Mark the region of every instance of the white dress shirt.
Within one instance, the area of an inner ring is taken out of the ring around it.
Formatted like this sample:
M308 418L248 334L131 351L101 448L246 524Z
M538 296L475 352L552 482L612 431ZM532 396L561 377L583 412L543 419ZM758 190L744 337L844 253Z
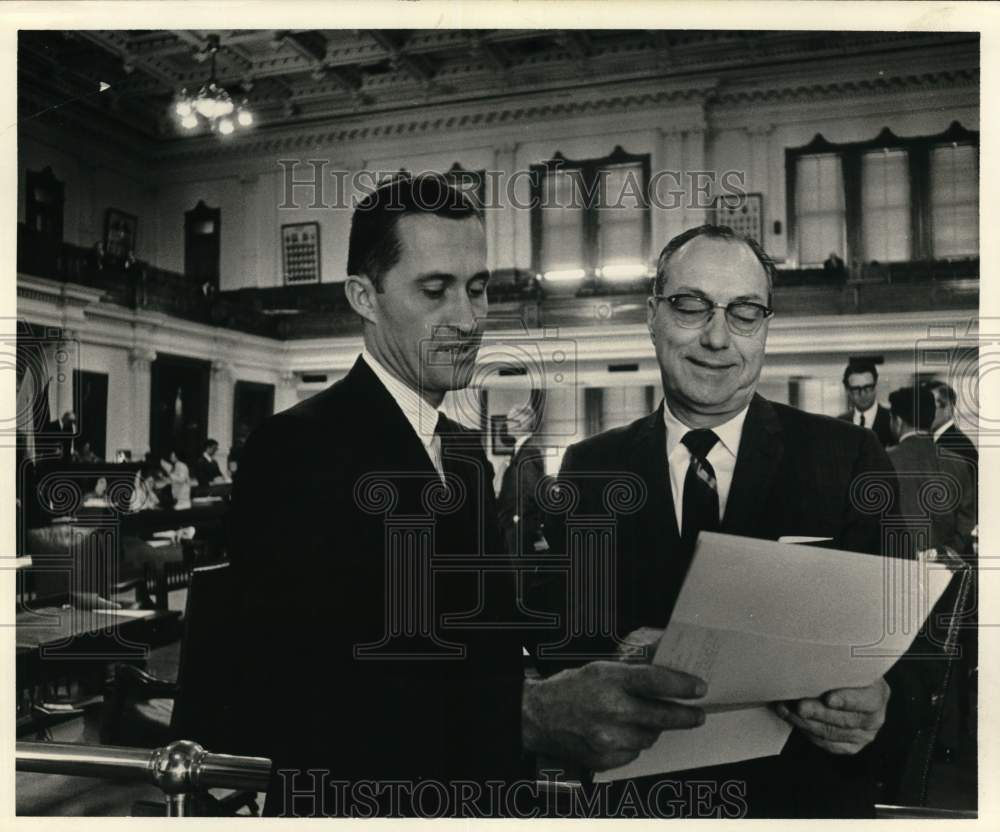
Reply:
M944 423L937 428L933 433L933 439L936 444L944 432L954 425L954 419L950 419Z
M878 411L878 403L877 401L867 410L862 412L855 409L852 410L854 424L860 426L860 418L863 412L865 419L864 427L871 429L873 429L874 422Z
M707 459L715 470L721 522L724 517L740 443L742 430L747 413L746 407L728 421L712 429L719 439L708 454ZM673 415L665 401L663 409L666 434L666 450L670 483L678 531L682 528L684 483L692 455L681 439L691 428L684 424Z
M373 356L367 350L363 350L361 357L388 391L397 404L423 445L433 466L443 481L444 475L440 437L435 433L440 411L429 404L414 390L393 375Z

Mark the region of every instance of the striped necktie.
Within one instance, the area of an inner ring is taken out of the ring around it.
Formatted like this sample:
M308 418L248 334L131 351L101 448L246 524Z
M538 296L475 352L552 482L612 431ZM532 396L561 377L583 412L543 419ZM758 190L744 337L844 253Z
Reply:
M718 441L718 436L710 429L697 429L687 432L681 441L691 453L690 463L684 482L682 506L682 521L681 538L686 544L692 547L700 530L713 531L719 529L719 499L716 476L713 466L707 460L708 454Z

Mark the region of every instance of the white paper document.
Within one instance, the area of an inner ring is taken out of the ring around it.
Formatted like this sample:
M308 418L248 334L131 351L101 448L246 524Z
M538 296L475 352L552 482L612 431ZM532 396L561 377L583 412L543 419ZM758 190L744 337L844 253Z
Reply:
M692 730L664 731L657 742L630 764L594 775L598 782L740 761L780 753L792 729L765 703L818 696L835 688L868 686L883 675L910 646L953 575L943 563L884 557L703 532L670 621L652 662L694 674L708 682L707 696L693 702L707 709L706 723Z

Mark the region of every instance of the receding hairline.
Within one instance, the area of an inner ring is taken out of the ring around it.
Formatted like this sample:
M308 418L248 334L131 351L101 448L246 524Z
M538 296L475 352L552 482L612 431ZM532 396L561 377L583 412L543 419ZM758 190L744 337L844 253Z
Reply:
M705 244L723 244L729 246L738 246L755 264L764 278L765 290L765 297L769 299L773 290L770 274L753 249L745 240L739 237L731 237L715 236L708 234L701 234L686 241L679 247L670 253L668 257L660 262L660 271L662 275L661 286L665 286L669 278L670 263L682 258L690 249L692 245L701 242Z

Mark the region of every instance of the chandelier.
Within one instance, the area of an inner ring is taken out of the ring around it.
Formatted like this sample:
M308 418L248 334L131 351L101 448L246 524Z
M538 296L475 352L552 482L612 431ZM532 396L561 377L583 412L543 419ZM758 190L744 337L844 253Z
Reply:
M186 89L182 89L174 101L173 112L181 128L189 132L204 126L213 132L223 136L231 135L239 127L248 127L253 124L253 114L247 107L246 98L237 106L225 88L219 85L216 79L216 53L219 48L219 36L209 34L207 48L211 61L211 72L209 80L201 86L196 95L190 95Z

